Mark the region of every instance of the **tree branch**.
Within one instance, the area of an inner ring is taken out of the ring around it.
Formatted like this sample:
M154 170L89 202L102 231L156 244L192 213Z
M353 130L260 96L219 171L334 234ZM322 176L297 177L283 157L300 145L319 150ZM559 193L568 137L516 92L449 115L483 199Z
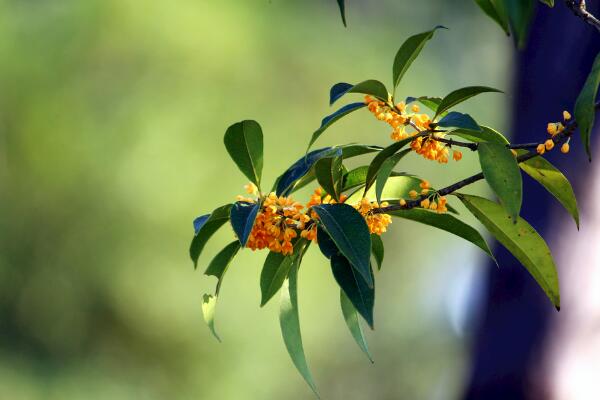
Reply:
M565 0L566 5L573 13L575 15L580 18L586 23L594 27L600 33L600 21L594 15L587 11L586 4L586 0Z

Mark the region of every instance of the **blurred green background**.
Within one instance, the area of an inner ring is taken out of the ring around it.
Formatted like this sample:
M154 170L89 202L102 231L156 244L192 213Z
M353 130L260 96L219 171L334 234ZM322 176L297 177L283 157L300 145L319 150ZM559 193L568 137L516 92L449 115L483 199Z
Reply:
M0 399L310 399L312 394L289 360L278 329L277 299L260 310L259 276L265 253L241 252L227 273L217 308L216 324L224 343L218 344L210 335L201 316L201 295L214 289L215 279L201 274L210 257L232 239L232 230L222 229L206 247L197 272L188 257L193 218L235 198L246 182L227 156L221 139L227 126L242 119L258 119L265 133L265 182L271 181L303 153L309 136L328 112L328 89L333 83L374 78L390 83L392 58L405 37L442 23L451 30L438 32L401 84L399 95L441 95L464 85L483 84L509 90L512 42L469 1L347 1L348 29L342 26L335 1L243 0L158 2L137 0L33 1L0 1L0 375ZM385 267L377 277L376 330L367 334L375 361L372 366L352 341L339 311L338 292L326 261L314 249L309 252L300 275L299 298L305 350L321 394L326 399L455 399L468 369L468 308L476 305L481 256L476 248L453 237L404 221L395 221L384 238L387 248ZM321 145L354 142L384 145L389 142L389 129L366 112L353 114L333 127L317 143ZM477 169L473 155L467 153L463 162L445 167L413 157L403 164L440 187ZM482 123L503 129L509 97L491 94L462 106ZM304 203L308 195L306 190L295 197Z

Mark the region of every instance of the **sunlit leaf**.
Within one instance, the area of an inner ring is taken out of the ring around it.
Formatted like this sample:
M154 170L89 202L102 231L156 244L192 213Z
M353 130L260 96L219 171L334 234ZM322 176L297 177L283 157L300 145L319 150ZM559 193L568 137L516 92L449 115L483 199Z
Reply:
M414 221L446 231L462 238L472 243L477 246L494 259L494 257L488 245L485 240L477 230L451 215L445 213L443 214L419 208L394 211L389 213L390 215Z
M545 292L556 308L560 308L560 299L558 277L555 264L548 246L539 234L522 218L518 216L516 224L512 215L507 214L504 208L495 202L476 196L459 194L458 197L480 222L493 234L495 238L515 256L526 268Z
M256 203L250 203L237 201L232 207L230 213L230 218L232 227L237 236L240 243L243 247L245 246L252 229L260 207L260 205Z
M421 52L427 41L431 39L435 31L440 28L445 28L442 26L438 26L431 30L411 36L402 44L395 56L393 67L393 83L394 91L404 75L413 62Z
M373 359L369 351L367 343L362 330L356 309L348 297L343 290L340 290L340 301L343 315L347 326L356 343L373 364Z
M285 345L292 360L297 369L313 391L318 396L315 383L308 367L305 356L303 346L300 328L297 293L297 276L300 258L296 258L296 260L291 267L287 278L282 285L281 296L280 311L279 315L281 331Z
M482 129L472 117L468 114L464 114L456 111L452 111L447 114L436 123L438 127L453 128L458 128L466 130L481 131Z
M381 195L381 201L396 201L400 199L408 199L410 190L414 190L420 192L421 188L420 187L421 179L408 175L398 175L389 177L387 180ZM361 200L363 196L371 199L375 199L376 195L374 187L371 187L365 195L363 191L358 191L350 195L346 202L348 204L356 204Z
M509 143L508 139L503 135L499 132L489 127L481 125L481 131L477 131L461 129L450 130L447 134L461 137L472 142L493 142L505 145Z
M224 137L225 147L233 160L245 176L260 187L260 182L263 165L263 135L261 127L256 121L250 120L246 120L232 125L227 130Z
M554 0L538 0L541 2L545 4L550 7L554 7Z
M374 286L368 286L364 280L360 277L347 258L342 255L338 254L331 257L331 266L333 275L340 287L345 293L358 312L365 320L372 329L374 328L373 313L375 291ZM373 281L372 269L369 266L369 273Z
M454 91L450 93L443 98L436 111L436 116L450 109L458 104L467 100L479 94L489 92L501 92L500 90L488 87L482 86L472 86L468 87L465 87Z
M369 229L363 217L358 211L348 204L341 203L337 204L325 204L312 207L319 217L322 226L332 239L341 253L345 256L369 287L372 287L373 283L370 267L370 261L371 241Z
M371 234L371 252L377 264L379 270L381 269L384 257L384 245L382 240L380 236L376 234Z
M578 125L582 141L589 158L591 162L590 141L591 143L590 137L595 118L596 109L595 108L595 103L599 84L600 86L600 52L596 57L591 70L581 91L577 99L574 110L574 114Z
M232 204L228 204L214 210L211 214L204 215L197 218L194 222L195 235L191 243L189 251L190 256L194 264L194 268L196 268L200 254L208 241L219 228L229 220Z
M522 202L522 177L518 165L514 156L510 150L504 145L498 143L488 142L478 144L478 149L479 159L483 174L486 180L498 197L508 213L515 220L520 211Z
M350 113L366 106L365 102L356 102L344 106L332 114L328 116L323 119L321 125L313 134L310 141L308 148L310 148L314 143L322 134L326 129L338 120Z
M214 317L217 297L209 294L204 294L203 296L202 309L203 317L206 323L214 337L221 343L221 340L215 329L214 322Z
M342 190L345 191L363 185L365 183L369 166L360 166L344 174L343 179L343 185Z

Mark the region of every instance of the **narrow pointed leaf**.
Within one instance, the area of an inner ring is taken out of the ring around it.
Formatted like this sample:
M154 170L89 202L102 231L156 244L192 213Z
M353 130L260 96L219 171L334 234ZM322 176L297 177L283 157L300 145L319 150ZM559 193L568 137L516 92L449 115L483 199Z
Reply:
M245 247L249 236L254 225L254 222L259 211L260 205L256 203L250 203L237 201L231 209L230 216L231 224L235 232L242 247Z
M342 20L344 27L346 27L347 26L345 12L345 0L337 0Z
M293 187L296 182L307 174L318 160L329 155L331 151L332 147L328 147L311 151L291 165L277 180L276 186L275 186L277 195L286 195Z
M555 167L548 161L542 157L536 157L519 164L520 168L530 176L542 185L560 202L573 218L579 229L579 216L577 202L572 186L566 177Z
M343 315L347 326L352 336L357 344L373 364L373 359L369 351L365 336L361 327L357 311L348 297L343 290L340 290L340 301Z
M402 210L390 212L390 215L414 221L446 231L464 239L472 243L481 249L493 259L495 260L493 255L488 245L485 240L477 230L451 215L447 214L441 214L423 209L417 208Z
M203 317L206 323L214 337L220 342L222 341L216 331L214 324L214 317L217 297L209 294L204 294L203 296L202 309Z
M548 246L539 234L522 218L518 216L516 225L512 216L506 213L503 207L492 201L477 196L458 194L459 198L469 210L494 236L508 250L522 263L544 291L556 308L560 307L559 283L555 264Z
M481 142L492 142L499 143L505 145L510 144L507 138L499 132L489 127L481 125L481 131L475 131L471 130L459 129L453 130L448 132L448 135L458 136L469 141L478 143Z
M294 251L292 255L286 256L280 253L270 252L265 260L260 278L261 296L261 307L265 305L277 292L281 287L285 279L288 275L291 267L295 260L299 255L303 254L303 250L307 243L305 239L299 239L294 245Z
M233 160L244 175L259 187L263 166L263 135L261 127L256 121L250 120L244 120L244 121L234 124L227 129L224 139L225 147Z
M554 8L554 0L538 0L541 2L552 8L553 6Z
M503 0L507 12L508 18L515 41L518 47L522 49L525 46L529 32L530 25L535 11L536 2L529 0Z
M479 94L489 92L501 92L500 90L488 87L482 86L471 86L455 90L444 97L438 107L436 111L436 116L469 99Z
M383 192L386 185L387 181L398 162L405 156L413 150L407 149L397 153L385 160L377 174L376 181L376 198L378 202L381 202Z
M508 17L504 8L503 0L474 0L484 12L502 28L507 35L510 33L509 26Z
M421 191L420 184L422 179L408 175L399 175L393 176L387 179L386 183L381 195L381 201L397 201L401 199L409 199L409 192L412 190L419 192ZM357 204L364 196L370 199L374 199L376 195L374 187L371 187L365 195L363 191L358 191L350 195L346 202L348 204Z
M596 110L595 107L595 103L599 85L600 85L600 52L596 57L591 70L581 91L577 99L574 110L575 119L578 125L582 141L589 158L591 162L590 138L592 129L594 123Z
M190 256L194 264L194 268L196 268L200 254L208 241L219 228L229 220L230 211L232 207L230 203L214 210L211 214L202 216L196 219L194 222L195 235L191 243L189 251Z
M354 85L342 82L333 86L330 91L330 105L346 94L349 93L353 93L369 95L373 96L383 101L388 101L388 90L382 82L375 80L367 80Z
M323 227L332 239L340 251L349 261L369 287L372 287L373 283L370 267L370 261L371 241L369 229L363 217L358 211L348 204L338 203L340 204L326 204L312 207L317 214Z
M482 131L482 129L472 117L468 114L464 114L456 111L452 111L443 117L437 122L437 126L441 127L450 128L458 128L471 131Z
M438 97L434 97L422 96L417 98L413 97L407 97L405 101L407 105L413 102L418 102L420 103L431 110L431 111L435 112L437 111L439 106L442 101L442 98ZM442 114L444 113L439 113Z
M372 160L367 173L367 177L365 183L365 188L364 192L366 193L375 181L379 172L383 165L386 160L391 157L399 151L414 139L414 137L410 137L394 143L380 151Z
M300 327L298 306L297 293L297 276L299 260L298 257L290 269L289 274L283 285L281 293L280 314L279 313L281 331L285 345L292 360L297 369L313 391L318 396L315 383L307 364L302 342Z
M313 134L310 141L308 148L310 148L318 138L322 135L325 130L338 120L350 113L366 106L365 102L355 102L347 105L341 108L332 114L328 116L323 119L321 125Z
M428 41L432 38L435 31L440 28L446 29L442 26L437 26L432 30L411 36L402 44L395 56L393 67L393 81L394 91L404 75L413 62L418 56L424 47L427 41Z
M491 142L479 143L478 150L480 163L484 177L490 186L496 194L507 211L513 218L514 222L520 211L522 200L522 177L517 162L511 151L504 145Z
M333 198L337 201L339 201L340 188L338 184L342 176L343 172L342 157L326 157L319 160L315 163L315 175L320 186Z
M359 276L346 257L339 255L334 255L331 259L331 266L334 277L341 288L345 293L358 312L373 329L374 325L373 316L374 299L375 293L374 286L370 287L365 283L364 279ZM369 272L372 277L372 272L369 267Z
M384 245L382 240L380 236L376 234L371 234L371 243L372 245L371 252L377 264L379 270L381 270L382 265L384 257Z
M342 192L362 185L365 183L369 166L360 166L344 174Z

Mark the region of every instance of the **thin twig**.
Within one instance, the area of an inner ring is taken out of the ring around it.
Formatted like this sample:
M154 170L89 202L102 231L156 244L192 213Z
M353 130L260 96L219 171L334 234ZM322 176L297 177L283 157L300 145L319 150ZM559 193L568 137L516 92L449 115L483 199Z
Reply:
M586 0L565 0L566 5L573 13L575 15L580 18L586 23L592 26L600 32L600 21L592 14L587 10L586 5Z

